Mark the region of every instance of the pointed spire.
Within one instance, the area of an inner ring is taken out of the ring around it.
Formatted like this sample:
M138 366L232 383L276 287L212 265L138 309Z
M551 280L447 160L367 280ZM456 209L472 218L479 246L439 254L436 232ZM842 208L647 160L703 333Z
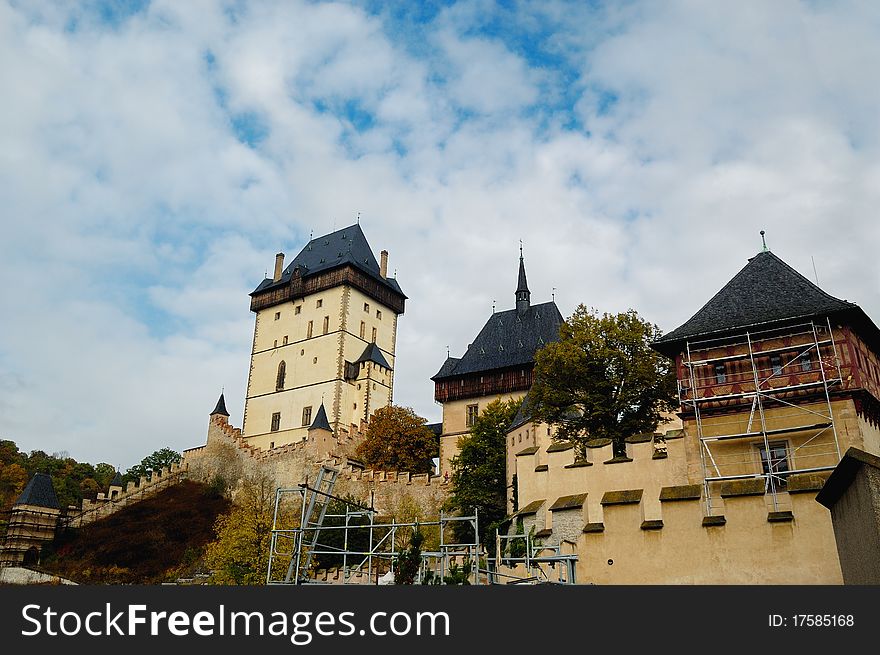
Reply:
M322 402L316 415L309 429L310 430L320 429L332 432L332 429L329 423L323 402Z
M519 264L518 285L515 293L516 297L516 304L517 312L521 314L529 309L530 303L530 292L528 287L522 252L522 244L520 244L520 257Z
M224 394L222 391L214 409L211 413L211 416L219 414L224 416L229 417L229 414L226 408Z
M120 471L117 470L115 476L111 481L108 486L111 487L124 487L123 477Z

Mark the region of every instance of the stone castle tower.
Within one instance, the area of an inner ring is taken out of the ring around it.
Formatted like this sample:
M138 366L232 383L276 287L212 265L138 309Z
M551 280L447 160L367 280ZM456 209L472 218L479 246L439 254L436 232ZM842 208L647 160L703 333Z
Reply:
M387 275L388 251L381 251L381 264L377 261L359 225L353 225L311 240L285 269L283 253L277 254L273 278L266 278L251 294L251 309L256 315L242 436L250 445L266 449L303 440L322 410L326 421L335 434L354 432L377 409L391 404L398 316L403 313L406 297L394 278Z

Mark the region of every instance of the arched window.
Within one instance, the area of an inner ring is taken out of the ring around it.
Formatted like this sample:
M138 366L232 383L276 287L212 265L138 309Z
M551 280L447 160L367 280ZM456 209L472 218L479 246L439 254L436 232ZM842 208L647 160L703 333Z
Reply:
M286 364L284 360L279 363L276 381L276 391L280 391L284 389L286 370Z

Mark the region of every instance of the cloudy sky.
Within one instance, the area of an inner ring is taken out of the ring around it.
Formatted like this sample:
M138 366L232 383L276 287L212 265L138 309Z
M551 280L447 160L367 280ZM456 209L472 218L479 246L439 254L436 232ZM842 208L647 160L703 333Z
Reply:
M385 248L409 301L399 325L396 399L433 421L441 419L430 379L450 350L460 356L492 310L513 307L519 239L523 240L533 302L555 299L566 316L581 302L611 312L633 307L668 332L689 317L759 249L762 228L773 251L813 280L813 259L822 287L880 319L880 220L880 4L869 2L489 2L182 2L171 0L78 3L0 0L0 221L0 438L14 439L24 450L66 451L78 459L129 466L158 447L186 448L203 443L208 414L223 386L234 423L240 426L253 326L247 295L262 279L280 248L292 258L308 238L355 222L357 216L375 252Z

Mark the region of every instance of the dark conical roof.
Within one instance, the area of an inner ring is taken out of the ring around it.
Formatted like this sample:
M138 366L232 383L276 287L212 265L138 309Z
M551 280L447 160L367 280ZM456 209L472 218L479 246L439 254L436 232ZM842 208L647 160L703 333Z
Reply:
M309 430L320 429L332 432L332 429L329 423L323 402L322 402L316 415L309 429Z
M521 254L519 264L518 285L516 291L518 293L522 291L529 292L523 258Z
M30 480L16 501L15 505L30 505L56 509L61 509L55 492L51 477L44 473L36 473Z
M825 292L791 267L770 251L762 251L750 259L746 266L738 273L695 314L684 324L660 338L654 345L655 349L670 355L678 353L677 345L686 340L714 336L757 326L770 327L775 323L784 323L837 313L843 311L861 310L853 303L836 298Z
M120 487L124 487L124 483L122 474L118 470L114 477L109 484L110 487L116 486Z
M357 359L355 363L360 363L370 361L375 363L387 369L391 370L391 368L381 351L375 343L369 343L365 349L362 355Z
M222 392L214 409L211 413L212 416L218 414L220 414L229 417L229 414L226 408L224 395Z

